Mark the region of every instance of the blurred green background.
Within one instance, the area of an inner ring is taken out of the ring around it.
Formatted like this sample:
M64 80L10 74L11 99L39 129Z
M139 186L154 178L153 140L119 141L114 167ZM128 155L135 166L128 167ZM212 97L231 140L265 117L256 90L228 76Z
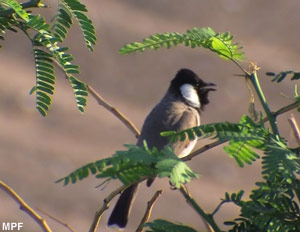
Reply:
M271 84L270 77L265 77L265 72L272 71L299 70L300 48L299 38L300 4L299 0L217 0L213 1L197 0L102 0L83 0L89 10L89 16L93 19L99 40L94 53L89 52L85 47L82 36L77 25L72 29L66 42L75 58L75 62L81 66L80 79L91 85L106 99L125 114L140 128L146 115L164 94L177 70L184 67L192 69L207 81L217 83L218 91L210 94L211 102L202 114L202 124L223 121L237 122L241 116L247 112L250 95L244 78L233 75L242 73L234 64L221 59L209 51L182 47L130 55L118 55L118 49L127 43L141 40L151 34L161 32L183 32L194 27L211 27L218 32L230 31L243 46L248 60L255 61L261 68L258 74L271 109L275 110L291 102L289 98L282 96L280 92L293 98L294 82L286 81L280 84ZM35 82L35 74L33 57L30 41L21 33L7 33L0 56L0 179L12 187L31 207L41 209L69 224L77 231L88 231L95 213L101 205L104 197L121 184L116 181L112 182L103 190L94 187L101 182L92 177L76 184L65 187L54 182L75 169L89 162L106 157L123 148L122 144L136 142L135 138L123 124L89 97L89 103L84 116L77 109L71 87L61 72L57 71L57 88L53 100L53 105L47 117L43 118L35 109L35 97L28 94ZM200 155L188 163L201 177L188 185L190 192L204 209L211 212L217 205L226 192L236 192L241 189L246 190L246 196L260 178L260 161L242 169L218 147ZM159 199L154 208L151 219L161 218L188 224L201 231L205 228L200 218L186 203L180 193L169 189L168 180L157 180L150 189L142 183L133 208L127 231L133 231L141 219L146 207L146 203L157 189L163 189L164 193ZM13 200L4 192L0 190L0 222L16 221L24 223L24 232L40 231L39 227L28 215L21 211ZM279 117L279 127L282 134L289 140L292 147L296 145L287 120L289 113ZM238 216L238 210L231 205L225 205L216 218L219 223ZM52 8L39 11L50 19L56 10L56 1L44 1ZM68 231L63 227L45 216L53 231ZM112 231L105 226L110 209L104 214L98 231ZM198 146L202 146L210 141L199 141ZM294 112L297 120L300 115Z

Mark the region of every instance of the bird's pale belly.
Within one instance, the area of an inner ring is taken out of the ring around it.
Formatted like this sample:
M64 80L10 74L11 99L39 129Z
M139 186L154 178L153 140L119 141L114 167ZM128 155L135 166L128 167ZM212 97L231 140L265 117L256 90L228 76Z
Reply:
M191 141L190 142L182 151L178 156L180 158L184 157L190 154L193 149L195 146L197 142L197 139Z
M190 154L193 149L195 146L197 142L197 139L195 139L191 141L190 142L182 151L178 156L180 158L184 157ZM200 118L198 114L197 115L197 126L200 126Z

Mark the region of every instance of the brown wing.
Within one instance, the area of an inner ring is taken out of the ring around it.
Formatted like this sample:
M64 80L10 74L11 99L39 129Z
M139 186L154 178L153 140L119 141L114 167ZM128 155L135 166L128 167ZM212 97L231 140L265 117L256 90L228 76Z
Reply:
M190 110L185 111L175 127L174 129L179 132L180 131L194 127L200 125L200 118L199 113L195 110L191 108L188 109ZM183 157L187 155L191 152L194 147L196 143L196 140L192 141L188 140L190 139L186 139L183 141L179 140L172 145L175 154L179 156L179 157Z

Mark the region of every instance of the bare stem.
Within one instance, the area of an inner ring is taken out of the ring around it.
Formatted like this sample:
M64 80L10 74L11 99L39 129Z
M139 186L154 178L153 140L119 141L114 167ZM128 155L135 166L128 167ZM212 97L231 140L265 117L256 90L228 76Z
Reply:
M183 195L189 205L201 216L205 223L208 228L209 231L217 232L221 232L221 231L215 222L212 215L211 214L207 214L196 202L192 197L185 186L183 184L179 190Z
M91 95L97 100L98 104L103 106L106 109L116 116L135 136L137 138L139 137L140 133L136 126L124 115L116 108L111 105L98 93L94 90L91 86L87 85L88 90Z
M125 189L129 187L129 185L124 185L111 192L103 201L103 203L101 207L96 213L93 220L92 224L89 230L89 232L96 232L98 228L99 224L99 223L104 212L109 208L110 202L111 200L119 194L123 192ZM145 178L140 179L140 180L133 183L132 184L138 183L143 181L148 178L145 177Z
M35 220L42 229L45 232L52 232L52 231L48 225L44 218L43 218L38 214L21 198L12 188L7 185L2 181L0 181L0 188L2 189L12 198L20 205L20 209L26 212L29 216Z
M123 192L128 186L127 185L123 185L112 192L103 200L103 203L101 207L96 213L94 217L94 219L91 226L89 230L89 232L96 232L98 228L99 224L100 221L103 214L109 207L110 201L119 194Z
M68 224L55 217L52 215L51 215L48 213L42 210L37 208L36 210L43 214L47 216L56 222L67 228L70 232L75 232L75 230Z
M136 231L137 232L141 232L143 230L145 223L147 223L149 220L152 210L153 207L155 203L158 199L162 193L162 190L158 190L153 196L150 201L147 202L147 206L144 216L141 221Z
M295 109L299 107L300 103L299 101L296 101L292 103L284 107L283 107L276 111L271 114L275 115L273 116L276 117L291 110ZM264 121L266 121L269 119L265 118Z

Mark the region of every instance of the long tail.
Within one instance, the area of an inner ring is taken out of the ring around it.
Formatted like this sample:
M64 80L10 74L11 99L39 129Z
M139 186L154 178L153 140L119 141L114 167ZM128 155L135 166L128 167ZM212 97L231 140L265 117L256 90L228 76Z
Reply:
M133 184L124 191L119 198L109 218L108 222L108 226L111 226L116 225L121 228L127 227L126 226L128 220L128 217L131 206L132 201L138 186L138 184Z

